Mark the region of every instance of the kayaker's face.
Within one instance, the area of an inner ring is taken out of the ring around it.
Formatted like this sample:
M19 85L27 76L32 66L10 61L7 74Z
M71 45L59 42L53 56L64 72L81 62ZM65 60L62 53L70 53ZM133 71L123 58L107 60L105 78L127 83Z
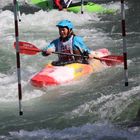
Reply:
M68 36L69 32L70 31L66 28L63 28L59 27L59 31L60 37L65 38Z

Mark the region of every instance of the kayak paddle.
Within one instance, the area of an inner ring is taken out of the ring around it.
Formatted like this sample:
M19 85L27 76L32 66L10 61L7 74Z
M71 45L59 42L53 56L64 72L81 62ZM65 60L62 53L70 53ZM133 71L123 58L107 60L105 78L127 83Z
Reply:
M40 52L42 52L42 50L38 48L34 45L30 43L21 41L19 41L19 51L21 54L34 55ZM95 57L93 58L104 62L106 63L106 64L110 66L123 63L124 59L123 61L123 56L117 55L107 55L109 56L100 57L102 58ZM54 54L67 55L71 56L80 57L80 56L83 57L89 57L87 56L83 56L78 54L74 54L59 52L53 52ZM14 41L14 48L16 48L16 44Z

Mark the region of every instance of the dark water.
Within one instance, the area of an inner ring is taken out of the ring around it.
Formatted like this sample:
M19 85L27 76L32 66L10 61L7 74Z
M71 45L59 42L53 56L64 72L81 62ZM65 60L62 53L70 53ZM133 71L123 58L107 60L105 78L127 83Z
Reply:
M14 40L14 33L13 14L8 10L0 11L0 34L1 38L0 43L0 112L0 139L3 140L140 140L140 117L139 113L140 103L140 55L139 57L140 49L140 33L139 29L140 21L140 17L139 0L130 0L126 2L126 22L128 61L128 65L129 87L124 87L124 75L123 66L109 68L95 74L93 74L86 78L67 85L42 89L36 89L30 85L29 80L31 76L43 68L46 63L56 58L56 56L52 56L46 59L42 58L39 54L35 56L21 56L21 67L23 95L23 102L22 102L24 113L23 117L18 115L17 79L16 70L16 64L15 51L12 47ZM40 46L48 43L57 36L57 31L54 29L55 23L63 18L71 19L75 24L75 32L83 36L89 46L93 49L106 47L112 52L116 54L122 54L121 18L120 10L116 14L110 15L86 14L83 16L64 12L60 15L59 11L46 12L42 11L32 14L22 15L22 21L19 25L20 29L20 39ZM112 1L111 7L120 7L119 1ZM107 6L111 4L108 2Z

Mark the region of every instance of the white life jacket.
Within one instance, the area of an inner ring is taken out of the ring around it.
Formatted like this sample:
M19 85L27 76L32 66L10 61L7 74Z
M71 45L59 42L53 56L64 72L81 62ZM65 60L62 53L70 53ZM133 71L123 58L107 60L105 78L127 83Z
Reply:
M61 41L58 42L58 46L57 51L60 52L73 54L73 42L74 36L71 36L68 41L63 42ZM73 56L63 55L58 55L59 59L59 61L65 61L63 62L67 61L71 61L75 59L74 58Z

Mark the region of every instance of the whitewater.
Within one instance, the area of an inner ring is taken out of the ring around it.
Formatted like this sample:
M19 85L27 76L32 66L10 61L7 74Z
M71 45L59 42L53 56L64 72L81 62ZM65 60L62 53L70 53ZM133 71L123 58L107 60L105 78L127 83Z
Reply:
M139 16L139 9L138 7L139 1L136 0L133 2L128 1L125 6L126 10L127 41L128 57L128 65L129 87L124 87L124 72L123 65L106 69L102 71L79 80L72 83L59 86L39 89L30 85L30 81L31 77L43 68L48 63L58 58L55 54L48 57L44 57L39 54L33 56L21 55L21 77L23 100L22 98L23 112L23 116L19 116L18 111L18 97L16 59L16 53L13 44L15 40L14 27L14 14L10 9L2 10L8 5L12 6L11 0L1 0L0 7L0 115L0 140L13 140L17 139L24 140L92 140L140 140L140 132L138 112L140 105L140 72L140 64L139 47L140 43ZM112 1L101 4L104 6L113 8L118 10L115 14L111 15L91 13L77 14L70 12L62 11L61 14L56 10L48 11L39 10L33 13L21 13L21 22L19 22L19 39L34 44L40 49L49 44L54 39L58 37L58 31L55 25L59 21L63 19L71 20L75 26L74 31L76 34L82 36L87 45L92 49L106 48L115 54L122 55L123 52L122 47L121 24L120 7L120 1ZM21 5L25 5L26 9L25 1L19 1ZM135 15L133 16L133 10L135 11Z

